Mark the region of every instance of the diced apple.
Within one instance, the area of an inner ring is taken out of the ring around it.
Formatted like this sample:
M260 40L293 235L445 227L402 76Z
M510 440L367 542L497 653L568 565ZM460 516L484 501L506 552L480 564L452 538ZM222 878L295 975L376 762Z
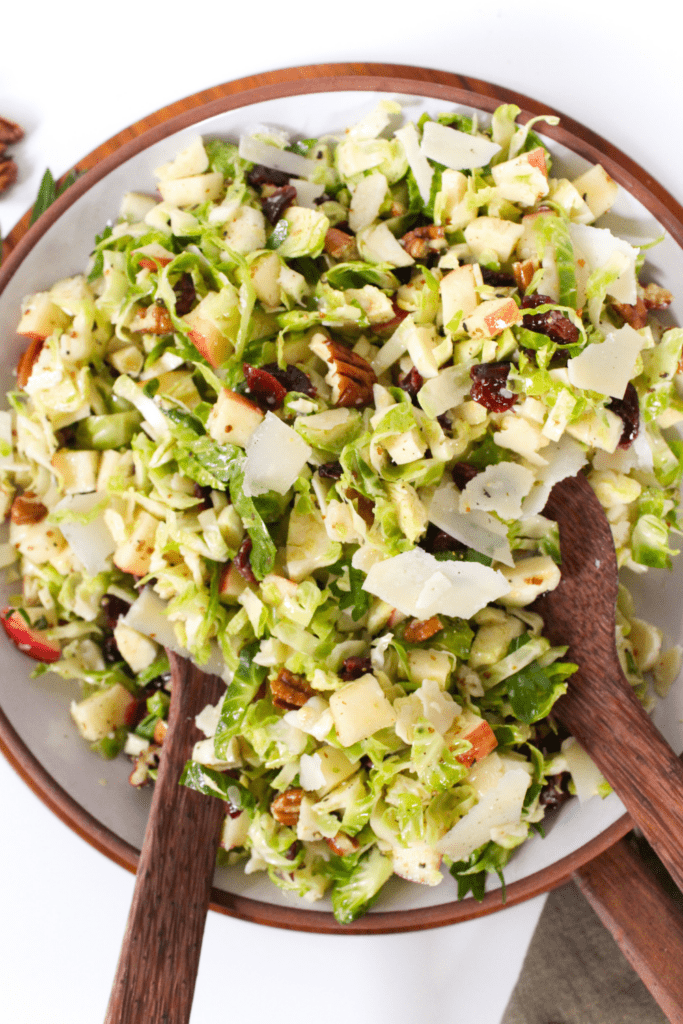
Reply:
M261 210L247 206L240 206L233 217L226 224L224 230L224 241L229 248L242 255L264 248L266 243L266 225L265 218Z
M302 754L300 760L299 776L302 788L310 792L314 791L318 796L323 796L338 786L353 774L358 768L358 763L352 763L342 750L329 746L324 746L315 751L312 755Z
M128 710L135 702L135 698L119 682L104 690L96 692L79 702L71 702L71 715L83 739L89 742L96 742L104 738L111 732L125 723Z
M61 650L59 644L46 638L44 631L30 627L19 612L10 612L6 607L0 615L6 633L21 652L36 660L47 663L53 663L61 658Z
M251 266L250 270L252 283L258 299L266 308L274 308L281 304L280 294L281 290L280 283L281 261L275 252L271 252L257 258Z
M369 673L333 692L330 698L330 706L338 738L343 746L349 746L372 735L380 729L393 725L396 720L395 711L383 692L377 679Z
M479 304L471 315L467 317L465 324L467 330L472 338L493 338L512 325L521 322L522 314L520 309L512 298L498 298L485 301Z
M242 811L238 816L233 818L230 814L226 815L222 830L219 844L221 848L227 851L243 846L246 841L251 821L250 814L246 811Z
M618 184L611 178L600 164L596 164L573 181L574 186L583 198L595 220L610 209L616 200L619 190Z
M226 286L219 292L209 292L194 309L183 317L190 330L189 337L198 350L214 368L219 367L232 352L240 320L240 316L237 293L234 288Z
M391 852L394 873L400 877L413 882L433 886L438 884L444 879L440 870L442 855L426 843L416 843L406 847L394 847Z
M498 191L503 199L525 206L532 206L542 197L548 194L547 170L544 151L541 146L530 152L524 153L512 159L496 165L492 168L492 175Z
M245 447L252 433L264 419L264 414L260 408L244 396L225 388L219 395L216 403L212 408L207 424L208 434L219 443L230 443Z
M463 739L469 741L472 745L469 750L461 754L456 755L456 760L468 767L476 762L482 760L495 749L498 744L496 737L488 722L471 712L465 712L458 720L458 730L455 736L456 741Z
M126 192L123 197L119 211L120 218L130 223L134 223L143 221L148 212L156 205L156 199L152 196L146 194L134 192Z
M92 450L81 450L59 449L53 456L51 462L53 470L59 479L63 490L67 494L78 494L91 492L96 490L100 453Z
M224 179L222 174L218 172L208 172L208 173L178 178L167 178L159 182L159 192L165 201L179 207L192 207L208 201L214 201L218 199L224 186Z
M196 136L185 148L176 155L174 159L156 168L154 172L156 179L176 179L201 174L209 168L209 160L201 136Z
M447 329L449 324L459 312L464 320L474 312L478 303L477 287L478 282L475 273L475 265L480 277L480 269L478 265L467 264L454 269L444 275L439 286L441 295L444 325Z
M230 603L235 603L247 587L247 582L235 567L232 561L222 568L219 584L219 594L220 600Z
M148 571L154 548L156 533L159 521L143 509L137 516L131 536L122 544L118 546L113 556L113 562L122 571L130 573L136 576L144 576Z
M523 226L514 222L494 217L482 216L471 222L464 230L465 239L476 260L486 252L491 252L502 262L508 261L523 232Z
M118 622L113 631L116 644L121 655L135 673L140 672L151 665L158 655L158 647L154 642L123 622Z
M70 317L54 303L48 292L40 292L27 297L22 304L22 314L17 330L17 334L37 340L44 340L57 330L64 329L69 323Z

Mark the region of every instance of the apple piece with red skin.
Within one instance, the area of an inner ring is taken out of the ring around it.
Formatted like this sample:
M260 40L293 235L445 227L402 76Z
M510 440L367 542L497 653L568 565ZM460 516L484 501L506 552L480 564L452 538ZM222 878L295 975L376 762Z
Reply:
M220 292L210 292L188 313L182 318L189 328L189 337L202 356L215 368L221 367L233 350L240 324L240 313L237 290L227 285Z
M39 292L30 296L22 305L22 316L16 330L17 334L36 340L44 340L58 330L62 330L68 326L71 317L53 302L48 292Z
M487 721L470 712L465 712L458 721L459 728L455 740L466 740L471 743L471 748L465 752L455 755L455 759L469 768L477 761L482 760L496 748L498 744L495 734Z
M7 634L21 652L38 661L49 663L58 661L61 657L61 649L58 643L47 639L44 631L33 628L27 624L20 612L5 607L1 614L2 623Z

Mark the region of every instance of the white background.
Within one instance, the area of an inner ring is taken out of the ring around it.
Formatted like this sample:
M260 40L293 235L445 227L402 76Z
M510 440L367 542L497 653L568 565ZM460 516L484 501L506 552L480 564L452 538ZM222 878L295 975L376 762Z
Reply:
M301 0L275 5L204 0L197 3L144 4L127 0L105 6L74 0L68 5L23 0L3 10L0 73L0 114L22 124L28 137L12 150L20 166L20 181L0 201L0 227L5 234L31 204L46 165L58 176L101 142L155 109L211 85L275 68L335 61L372 61L440 68L500 84L545 102L602 135L644 167L683 202L683 135L680 126L683 68L679 52L683 14L669 4L578 0L562 4L526 0L524 4L463 2L318 4ZM539 900L476 922L411 935L374 937L319 937L260 928L213 913L209 915L192 1022L248 1017L288 1024L317 1016L327 1022L499 1024L543 902ZM4 1024L93 1024L103 1018L134 878L105 859L55 819L0 758L0 1018Z

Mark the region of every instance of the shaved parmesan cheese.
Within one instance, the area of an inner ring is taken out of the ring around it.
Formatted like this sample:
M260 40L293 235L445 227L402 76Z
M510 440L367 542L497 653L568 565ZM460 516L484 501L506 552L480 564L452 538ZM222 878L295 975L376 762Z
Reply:
M349 213L349 225L352 231L356 233L371 224L377 219L388 188L386 176L379 172L375 172L362 178L353 191Z
M424 156L454 170L460 170L485 167L502 147L486 138L468 134L434 121L427 121L424 125L421 149Z
M317 209L316 201L324 194L324 185L299 178L291 178L289 184L295 188L297 193L296 204L301 207L312 209Z
M248 161L268 167L301 178L306 178L316 166L315 162L295 153L287 151L249 135L242 135L239 142L239 156Z
M396 101L382 100L363 118L347 131L347 135L354 139L376 139L389 124L394 116L401 114L401 107Z
M363 585L364 589L405 614L425 618L440 613L456 617L469 618L487 604L508 592L509 585L500 572L474 562L439 561L419 547L372 565Z
M99 504L106 505L107 501L101 493L92 492L85 494L75 494L66 496L55 507L54 512L58 514L58 525L60 531L90 577L111 570L111 556L116 549L116 545L101 513L90 518ZM60 513L73 514L73 518L61 518Z
M504 520L519 518L522 510L522 501L529 493L534 483L534 474L527 468L512 462L502 462L487 467L468 482L460 497L460 512L468 512L475 509L497 513Z
M243 490L245 495L253 496L273 491L284 495L298 478L313 451L298 433L269 411L261 423L250 436L246 445L246 460L244 466L244 481Z
M425 204L429 201L433 176L434 172L427 159L425 153L421 150L417 130L413 123L408 123L395 133L396 137L402 142L408 162L415 178L422 199Z
M496 785L483 794L477 804L455 824L451 830L436 844L436 849L456 861L467 858L472 852L490 839L492 829L504 826L513 826L519 824L525 795L532 779L523 766L506 771Z
M587 462L587 455L581 444L569 437L563 436L558 443L550 445L543 450L547 465L538 469L536 482L528 495L523 501L522 510L522 517L532 516L541 513L547 502L551 490L554 484L568 477L575 476Z
M614 266L622 269L617 277L607 288L607 293L621 303L634 304L637 298L636 261L639 251L624 240L613 235L609 229L574 223L569 223L569 230L577 266L577 284L585 289L585 283L588 276L596 270Z
M634 375L636 361L644 342L643 338L630 324L625 324L622 328L607 336L603 342L590 344L577 356L568 360L567 366L570 383L576 387L621 399L624 395L629 382Z
M428 379L418 393L418 401L420 406L430 418L435 419L448 410L458 406L469 393L472 385L470 374L470 369L473 364L469 362L450 366L439 372L437 376Z
M385 262L397 267L414 265L414 260L400 244L384 221L375 226L366 229L358 235L357 240L362 252L367 258L379 263Z
M427 504L427 512L429 521L455 539L468 547L497 561L510 566L514 564L507 536L507 530L504 524L494 517L483 511L475 511L464 513L458 511L460 493L452 482L446 482L438 487Z

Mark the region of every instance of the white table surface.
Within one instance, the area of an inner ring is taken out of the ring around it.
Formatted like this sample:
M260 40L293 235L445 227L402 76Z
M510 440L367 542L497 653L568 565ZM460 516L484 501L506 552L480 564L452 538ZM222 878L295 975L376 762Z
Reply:
M390 4L349 2L324 6L307 0L239 5L221 0L144 4L127 0L105 6L74 0L66 6L40 0L5 6L1 22L0 114L24 125L27 139L11 149L20 166L19 182L0 199L0 227L5 234L32 203L46 165L58 176L95 146L148 113L205 87L274 68L348 60L410 64L447 70L494 82L544 101L601 134L643 166L683 202L683 133L680 129L683 67L680 57L681 9L655 2L580 0L554 5L545 0L481 4L451 0ZM282 1024L320 1017L328 1022L499 1024L544 902L542 898L474 922L414 934L374 937L321 937L262 928L213 913L209 914L192 1019L195 1023L225 1019L275 1020ZM0 756L0 897L0 1018L4 1024L94 1024L102 1020L133 887L133 877L100 855L53 817Z

